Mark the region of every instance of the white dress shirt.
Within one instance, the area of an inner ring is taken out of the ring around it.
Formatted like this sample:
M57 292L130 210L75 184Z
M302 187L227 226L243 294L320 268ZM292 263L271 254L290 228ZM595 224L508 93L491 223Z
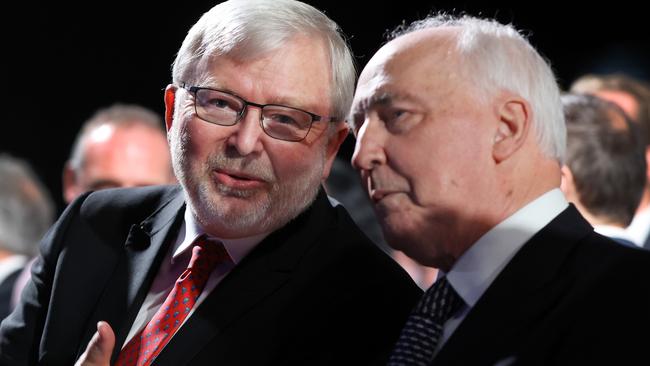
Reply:
M446 275L449 282L464 301L464 305L453 317L444 324L442 336L436 348L436 353L448 339L497 276L524 244L565 209L569 204L560 189L552 189L520 209L487 232L462 255Z
M615 239L622 239L627 240L636 245L638 245L634 240L627 230L621 227L614 226L610 225L594 225L594 231L604 236Z
M630 224L626 229L628 236L637 246L642 247L644 246L646 239L650 233L650 208L646 208L634 216L633 220Z
M29 259L29 258L23 255L15 254L16 255L11 255L5 258L0 260L0 283L4 281L8 277L16 271L19 270L25 266Z
M188 266L191 255L191 247L195 239L204 234L204 230L199 226L191 212L186 208L184 214L184 221L177 235L176 241L170 248L163 261L159 270L154 279L151 287L138 313L126 339L122 347L147 324L151 320L170 292L178 278ZM191 317L194 311L205 299L225 276L257 245L270 233L264 233L250 237L235 239L216 239L221 241L234 263L219 264L211 274L202 292L185 321Z

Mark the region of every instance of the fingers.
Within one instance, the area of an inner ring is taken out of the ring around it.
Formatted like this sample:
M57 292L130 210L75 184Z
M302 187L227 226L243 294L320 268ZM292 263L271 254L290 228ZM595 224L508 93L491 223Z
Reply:
M113 331L109 324L101 320L97 325L97 331L93 336L88 345L85 351L75 365L76 366L109 366L111 356L115 343L115 336Z

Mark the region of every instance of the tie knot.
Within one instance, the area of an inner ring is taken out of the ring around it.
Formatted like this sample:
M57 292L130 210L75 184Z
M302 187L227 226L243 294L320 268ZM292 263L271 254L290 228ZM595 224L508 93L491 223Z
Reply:
M442 325L459 309L464 302L448 281L446 277L442 277L435 282L426 292L416 307L415 312L422 314L426 314L437 323Z
M199 273L210 274L217 264L232 261L225 248L221 242L205 235L201 235L194 242L192 250L192 255L188 267L194 273Z
M445 323L460 307L463 303L462 299L448 282L445 276L435 282L426 292L407 320L401 334L388 362L388 366L421 366L431 364L438 343L443 333Z

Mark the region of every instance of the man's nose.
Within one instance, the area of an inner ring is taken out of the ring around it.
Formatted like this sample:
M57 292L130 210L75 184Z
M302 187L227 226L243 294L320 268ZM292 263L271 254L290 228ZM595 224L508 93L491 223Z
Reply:
M351 162L354 168L358 170L369 170L378 165L387 163L384 149L385 137L385 133L378 122L374 121L370 118L366 118L362 126L357 134L355 149L352 158Z
M260 123L261 113L261 109L257 107L248 105L241 119L236 123L236 129L228 139L228 143L232 146L236 148L240 155L244 156L261 151L263 147L261 139L265 134Z

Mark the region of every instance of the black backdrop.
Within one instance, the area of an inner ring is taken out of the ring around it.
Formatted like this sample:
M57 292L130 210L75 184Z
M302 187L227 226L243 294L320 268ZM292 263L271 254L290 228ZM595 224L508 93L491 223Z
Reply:
M108 2L88 2L84 4L39 4L25 1L13 4L9 12L6 3L0 16L2 59L2 114L0 134L0 150L28 160L50 189L58 207L62 209L60 172L75 134L82 122L96 109L116 102L139 103L163 114L162 91L170 79L170 66L187 29L217 1L188 1L172 6L163 2L143 2L115 0ZM382 43L384 33L404 20L410 21L423 17L431 10L445 10L494 17L503 22L510 22L529 34L531 41L552 63L562 87L567 87L573 79L585 72L626 71L634 76L648 80L650 76L650 26L639 5L619 1L602 7L582 7L578 4L521 1L517 2L492 2L488 5L477 1L445 1L387 0L364 3L316 1L307 1L323 10L340 25L349 38L360 69ZM352 153L353 142L351 137L343 147L342 154L346 157Z

